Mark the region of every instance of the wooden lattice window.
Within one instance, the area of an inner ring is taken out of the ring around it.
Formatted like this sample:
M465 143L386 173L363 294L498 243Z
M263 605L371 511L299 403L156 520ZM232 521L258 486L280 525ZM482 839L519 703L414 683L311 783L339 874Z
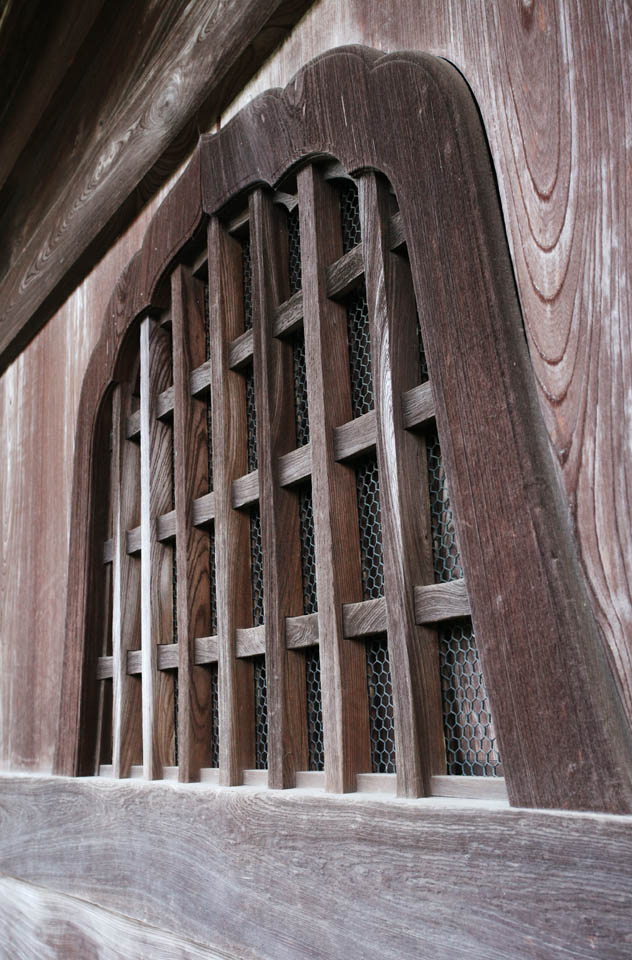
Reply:
M141 765L149 778L213 779L225 785L263 782L276 789L318 783L337 793L381 785L407 796L490 789L520 805L627 810L627 736L616 690L587 596L538 405L491 168L478 114L466 86L449 64L420 55L381 56L356 47L317 59L286 89L258 97L216 136L202 138L196 156L157 214L141 250L117 286L83 389L77 441L65 671L56 770L88 774L107 766L124 777Z

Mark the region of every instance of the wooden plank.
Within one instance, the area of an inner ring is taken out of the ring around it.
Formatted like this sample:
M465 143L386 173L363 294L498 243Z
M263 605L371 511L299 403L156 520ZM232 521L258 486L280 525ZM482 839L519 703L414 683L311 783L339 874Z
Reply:
M128 777L131 765L142 762L142 712L140 683L128 675L127 668L128 651L141 648L141 563L128 552L126 530L140 518L140 456L138 448L127 440L125 426L132 395L132 383L125 381L114 389L113 398L112 508L113 580L112 650L113 672L113 720L112 768L114 777Z
M431 796L499 800L507 800L507 790L503 777L453 776L442 776L431 776Z
M401 398L402 414L404 427L411 428L423 425L435 417L435 408L430 381L418 385L404 392Z
M292 346L272 336L273 311L289 294L287 229L285 218L274 205L270 194L257 189L250 197L251 256L253 267L253 331L258 463L262 539L268 732L268 785L274 789L294 787L296 769L304 769L308 764L306 709L305 660L286 647L285 618L303 613L298 497L279 483L278 460L296 445L294 413L294 386Z
M326 290L329 297L341 299L357 285L364 272L364 261L362 244L360 243L328 266L326 273Z
M470 956L482 960L546 960L558 956L604 960L629 960L632 840L628 817L517 810L502 801L435 798L404 802L366 796L330 796L302 791L231 790L99 779L2 776L3 829L0 833L0 873L98 903L104 908L168 928L173 935L211 944L236 956L273 957L277 960L304 960L315 957L366 960L444 960ZM158 816L160 843L148 827ZM288 904L292 904L292 936L288 937ZM76 836L81 835L81 857L76 856Z
M193 500L192 505L192 522L194 526L201 526L214 518L215 512L215 501L214 494L212 491Z
M194 642L195 644L195 662L198 664L218 663L218 641L216 636L210 637L196 638Z
M156 539L157 517L172 507L171 473L172 447L171 429L156 418L156 398L171 379L171 360L170 339L166 331L154 320L146 317L141 324L141 542L142 719L143 723L143 768L145 778L150 780L162 778L163 766L174 766L175 729L174 724L174 686L173 677L159 670L157 662L157 646L173 641L172 586L172 550Z
M334 430L334 456L337 461L342 461L374 450L376 442L376 412L372 410L356 418L338 426Z
M5 368L109 247L112 239L131 223L141 205L175 172L197 142L199 129L207 129L224 106L309 6L309 0L246 0L234 8L213 0L192 11L182 0L159 7L145 0L120 11L105 7L99 29L92 32L82 54L58 91L45 144L39 139L22 159L19 170L20 190L6 190L1 233L12 240L0 289L4 321L0 326L0 370ZM84 122L95 115L95 104L99 115L93 124ZM44 178L43 170L57 174Z
M210 631L210 574L208 534L193 524L193 504L196 499L207 494L209 489L206 403L191 395L190 383L192 371L204 363L206 348L204 286L187 268L180 266L173 272L171 280L172 306L174 424L173 429L177 576L177 631L179 650L178 675L178 756L179 778L181 782L198 781L200 768L210 766L211 680L209 672L195 663L195 637L208 635Z
M240 244L226 232L217 218L211 218L208 232L209 268L209 296L212 374L211 379L215 516L216 584L220 698L219 709L220 751L220 783L227 785L241 784L242 770L254 766L254 738L251 725L254 708L253 664L236 658L236 629L251 623L249 564L249 518L245 513L232 509L231 490L234 481L245 474L247 468L245 422L245 382L240 374L229 369L227 359L227 345L243 332L242 266Z
M169 932L103 909L82 900L61 895L43 887L24 883L9 877L1 877L0 882L0 938L11 952L12 960L30 960L36 956L39 960L80 960L87 957L129 958L150 957L154 960L168 960L176 956L182 960L227 960L228 955Z
M110 654L105 656L100 656L97 660L97 667L96 674L97 680L101 680L108 679L113 677L113 658Z
M277 461L278 479L281 486L290 486L301 482L309 477L311 473L311 445L308 443L302 446L288 452L279 456Z
M314 613L295 617L286 618L286 643L289 648L294 649L313 646L319 643L318 624L318 614Z
M471 616L471 609L465 581L460 579L444 583L440 583L414 587L414 597L415 619L418 624L431 623L458 617Z
M246 628L238 628L236 632L236 657L241 658L254 656L264 654L266 650L266 630L265 625L261 624L257 626Z
M424 441L403 429L398 404L402 393L412 388L418 378L416 308L411 276L406 262L390 252L388 240L390 198L386 187L373 173L360 177L359 189L376 417L376 441L380 494L387 633L393 696L398 794L406 796L428 795L431 775L445 772L445 757L437 647L430 632L416 623L413 586L434 580L429 509L421 509L428 501L428 484Z
M113 552L113 543L111 538L104 542L103 547L103 564L111 564L113 557L112 550Z
M231 485L231 505L234 510L257 502L259 498L259 477L258 470L255 470L250 473L239 477L234 480Z
M235 370L240 369L252 363L253 353L253 329L248 329L228 345L228 364L230 368Z
M359 540L354 472L344 465L336 463L333 442L334 428L350 420L351 413L345 309L328 298L324 283L325 266L339 258L342 249L337 193L311 166L298 173L299 204L303 270L302 275L305 310L305 340L312 465L312 492L315 527L315 550L325 756L325 774L327 790L339 793L355 790L357 773L370 768L368 713L356 707L366 701L365 660L363 646L346 641L343 634L342 603L359 601L362 596Z
M386 603L384 597L353 603L348 603L343 606L343 626L344 636L348 638L357 638L385 632L388 624L387 618Z
M279 336L288 335L300 328L303 318L303 294L302 290L298 290L290 297L282 303L276 308L273 320L273 332L274 336Z

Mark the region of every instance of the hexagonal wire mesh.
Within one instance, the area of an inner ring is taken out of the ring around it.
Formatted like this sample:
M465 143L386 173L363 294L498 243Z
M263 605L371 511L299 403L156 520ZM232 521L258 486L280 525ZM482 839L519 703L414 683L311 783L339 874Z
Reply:
M252 658L254 669L254 695L255 711L254 722L255 744L255 769L266 769L268 764L268 730L267 697L266 664L264 654Z
M300 447L310 442L310 436L307 391L305 344L304 334L302 330L295 333L291 339L293 354L293 363L296 437L296 446Z
M374 409L374 394L371 362L368 306L365 284L363 280L345 300L347 315L348 343L353 418L356 418Z
M366 639L367 682L372 769L378 773L396 773L394 720L391 674L386 635L377 635Z
M306 666L306 676L307 732L310 770L324 770L324 752L320 660L319 647L313 647L305 650ZM305 484L299 488L299 517L303 595L303 614L312 614L317 610L315 551L315 539L311 488L311 484Z
M257 437L256 432L256 410L255 393L254 370L252 364L245 375L246 395L246 417L247 439L247 457L248 473L257 469L258 465Z
M289 262L288 266L290 295L292 295L301 289L302 281L301 253L299 219L299 209L297 204L292 211L288 212L287 222L288 228L288 258Z
M426 433L427 454L429 477L429 492L433 549L433 562L436 582L445 582L462 578L463 573L448 489L448 485L442 458L438 435L434 427Z
M209 621L210 635L217 635L217 601L216 578L215 534L215 528L213 520L210 524L208 533L209 537Z
M439 631L439 652L447 767L447 774L478 776L503 776L503 772L472 625L469 620L443 624Z
M262 551L261 521L259 503L250 508L250 550L251 572L252 606L253 626L263 624L264 620L263 560Z
M343 253L347 253L361 242L361 226L358 189L357 184L350 180L343 180L340 189L340 207Z
M375 458L363 460L356 468L356 484L357 492L363 590L363 596L365 600L378 598L384 595L382 534L378 466Z
M243 307L244 330L251 329L253 324L252 289L252 268L250 242L250 238L248 237L241 241L242 255L242 285Z
M210 766L215 768L219 766L219 678L218 663L209 665L210 679L210 713L211 717L210 756Z

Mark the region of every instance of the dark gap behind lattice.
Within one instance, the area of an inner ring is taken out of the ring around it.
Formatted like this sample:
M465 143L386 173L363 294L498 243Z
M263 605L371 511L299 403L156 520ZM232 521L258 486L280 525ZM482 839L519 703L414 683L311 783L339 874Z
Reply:
M375 599L384 596L384 582L381 515L378 466L375 457L360 463L356 470L356 482L358 506L363 594L363 600Z
M255 744L255 769L267 769L268 763L268 728L266 664L264 655L253 657L254 675L254 697L255 711L254 722Z
M386 635L378 635L366 639L367 684L372 771L378 773L396 773L396 765L394 721L392 686L389 655Z

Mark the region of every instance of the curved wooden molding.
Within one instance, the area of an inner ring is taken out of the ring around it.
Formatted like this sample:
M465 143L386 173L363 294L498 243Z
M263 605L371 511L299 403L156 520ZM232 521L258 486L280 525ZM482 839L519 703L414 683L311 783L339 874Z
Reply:
M220 134L200 140L200 166L204 211L215 214L238 192L257 183L275 185L293 166L312 156L337 157L351 173L370 168L385 172L395 189L402 215L437 410L436 415L458 523L478 644L503 757L510 800L513 805L626 812L632 809L632 743L617 687L592 610L568 518L568 510L542 418L524 334L489 153L475 103L461 75L447 63L429 55L402 53L385 56L361 47L348 47L323 55L301 70L284 91L272 90L250 103ZM85 627L92 432L101 400L113 375L116 351L128 326L155 294L160 273L192 232L194 200L186 194L192 212L185 218L170 196L152 222L143 251L119 284L83 391L77 441L66 656L57 771L76 772L78 758L72 753L80 718L81 640ZM193 189L190 171L180 193ZM180 217L176 226L169 221L168 209Z

